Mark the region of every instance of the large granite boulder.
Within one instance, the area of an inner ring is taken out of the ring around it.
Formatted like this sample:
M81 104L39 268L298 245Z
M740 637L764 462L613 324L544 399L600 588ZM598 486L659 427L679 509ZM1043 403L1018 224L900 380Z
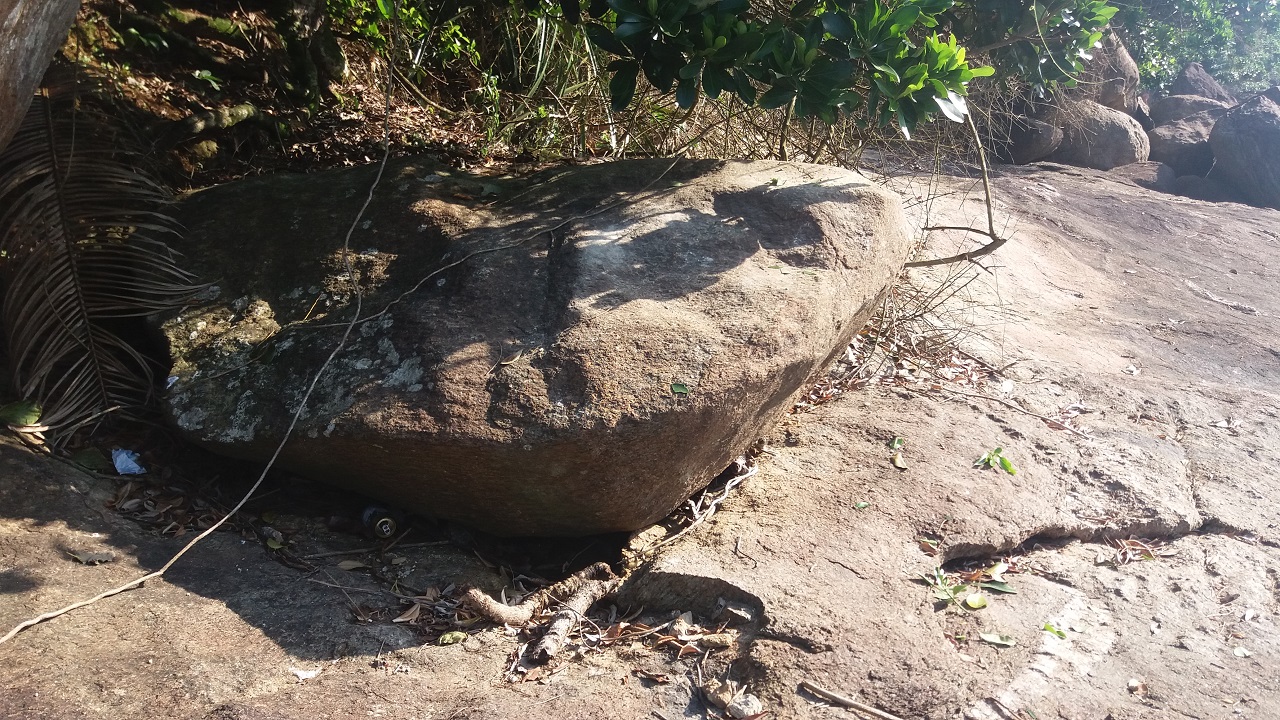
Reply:
M1202 112L1209 112L1218 118L1232 106L1224 102L1194 95L1170 95L1155 102L1151 107L1151 118L1156 127L1162 126Z
M1192 175L1204 176L1213 167L1214 155L1209 143L1209 137L1219 114L1213 110L1208 110L1156 128L1148 133L1150 144L1150 159L1170 165L1179 176Z
M1192 62L1185 66L1183 70L1170 86L1169 91L1171 95L1193 95L1221 101L1230 105L1235 104L1236 100L1234 96L1224 88L1198 63Z
M1058 163L1104 170L1148 159L1150 148L1146 133L1136 119L1125 113L1099 104L1089 99L1065 103L1051 111L1047 121L1063 129L1063 139L1058 148L1048 159Z
M1235 186L1243 197L1253 204L1280 209L1280 105L1264 94L1248 100L1225 114L1215 124L1209 138L1209 142L1216 160L1212 175L1215 179L1224 180Z
M901 266L911 243L897 198L849 170L792 163L690 161L642 160L560 169L521 179L460 176L418 159L394 161L349 245L364 294L351 340L320 380L279 463L289 470L383 499L401 509L462 522L503 535L576 535L637 529L662 517L710 481L779 419L860 328ZM181 246L195 269L217 284L218 296L162 323L174 359L166 412L184 437L217 452L260 461L272 455L314 371L333 350L357 308L339 248L377 170L369 168L255 179L201 191L181 202L179 216L188 230Z
M80 5L79 0L0 0L0 151L7 144L23 118L39 83L52 57L63 42Z

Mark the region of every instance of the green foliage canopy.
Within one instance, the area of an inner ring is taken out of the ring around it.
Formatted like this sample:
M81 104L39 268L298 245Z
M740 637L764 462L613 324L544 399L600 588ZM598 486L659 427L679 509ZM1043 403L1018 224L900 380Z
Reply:
M618 57L609 65L611 97L615 108L623 108L632 101L640 73L661 93L674 89L678 106L691 109L702 93L714 99L724 92L735 92L742 101L768 109L792 106L797 117L816 117L833 124L840 113L860 113L860 119L886 125L895 120L906 134L919 122L939 113L960 122L967 111L963 98L970 80L994 72L989 68L970 68L953 35L945 41L935 32L921 32L939 26L939 16L952 6L951 0L902 0L892 5L876 0L854 4L848 0L804 0L763 18L752 13L748 0L721 0L711 3L688 0L607 0L611 11L600 18L607 24L588 23L584 28L594 44Z
M1125 0L1117 4L1120 10L1116 20L1146 82L1153 87L1163 87L1169 84L1188 62L1199 62L1220 81L1242 90L1259 89L1280 80L1280 0Z
M673 93L679 107L690 110L702 97L717 98L727 92L752 107L782 108L800 118L813 117L832 124L845 115L864 125L897 125L907 136L917 124L940 114L958 122L968 113L965 98L970 80L996 72L1021 77L1042 91L1060 83L1071 85L1116 9L1103 0L549 0L449 4L448 0L328 0L331 14L358 32L379 40L377 18L392 18L412 36L432 37L445 53L467 57L479 68L482 64L472 44L465 52L447 52L467 34L455 27L452 36L438 27L441 18L461 17L466 7L508 7L506 11L577 26L594 47L609 54L609 93L615 111L630 106L640 93L642 80L662 94ZM991 58L997 68L970 66L964 44Z
M1041 94L1058 85L1074 86L1074 79L1092 57L1091 53L1102 37L1104 28L1118 11L1105 0L960 0L948 14L949 25L976 53L989 54L1002 74L1019 76Z

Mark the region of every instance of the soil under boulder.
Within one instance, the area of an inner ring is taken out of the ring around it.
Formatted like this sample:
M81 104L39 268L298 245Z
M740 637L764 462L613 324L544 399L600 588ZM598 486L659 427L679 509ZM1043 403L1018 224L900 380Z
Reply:
M662 517L717 475L777 420L859 329L904 260L910 241L897 199L851 171L792 163L681 162L635 161L546 171L527 178L469 177L415 158L393 162L349 243L364 295L352 339L320 380L279 463L286 469L377 497L410 511L456 520L502 535L578 535L636 529ZM162 324L174 360L166 409L184 437L219 453L262 461L271 455L315 370L333 349L356 308L342 257L343 236L368 192L376 166L319 174L246 181L196 193L179 206L188 233L181 245L197 271L217 283L219 296Z
M1138 121L1124 113L1088 100L1068 103L1052 113L1049 121L1063 129L1063 139L1057 150L1047 159L1064 164L1105 170L1148 159L1150 148L1148 137Z
M1209 141L1216 160L1213 175L1234 185L1246 199L1255 204L1280 209L1280 106L1265 95L1259 95L1228 112L1214 125Z

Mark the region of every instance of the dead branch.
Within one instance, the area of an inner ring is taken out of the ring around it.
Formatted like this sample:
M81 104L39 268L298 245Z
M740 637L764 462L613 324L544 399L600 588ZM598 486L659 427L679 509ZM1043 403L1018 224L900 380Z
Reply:
M1007 400L983 394L961 392L940 386L942 392L953 395L973 399L980 399L998 403L1026 415L1043 421L1056 429L1064 429L1086 439L1092 439L1089 434L1066 424L1064 421L1035 413Z
M616 591L622 580L614 575L605 563L597 563L586 570L594 572L595 577L585 581L564 601L562 609L553 617L544 634L532 650L532 657L536 662L545 663L555 657L563 647L568 637L593 604L602 598Z
M985 196L985 204L988 223L987 230L965 227L941 226L924 228L926 231L935 230L961 230L987 236L991 242L974 250L944 258L904 263L904 267L928 267L959 262L967 262L979 257L993 253L1008 241L1007 237L1000 237L995 229L993 197L990 181L990 175L985 153L979 133L970 113L965 115L976 145L982 173L982 179Z
M807 680L800 681L801 688L827 701L839 706L851 709L864 714L883 720L903 720L899 717L839 694L826 690Z
M505 604L491 597L478 588L470 588L462 596L463 604L491 622L516 626L528 624L536 614L544 609L557 597L572 597L583 588L602 579L614 578L612 571L606 563L600 562L579 571L559 582L530 594L520 603L513 606Z

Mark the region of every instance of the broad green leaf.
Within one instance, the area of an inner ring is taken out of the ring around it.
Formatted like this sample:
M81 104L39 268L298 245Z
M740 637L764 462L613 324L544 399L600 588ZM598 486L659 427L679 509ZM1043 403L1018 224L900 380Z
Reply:
M941 110L944 116L955 122L964 122L964 113L959 110L948 98L935 95L934 100Z
M1055 627L1052 623L1046 622L1043 626L1043 630L1051 633L1061 639L1065 639L1067 636L1065 632Z
M618 68L610 82L610 88L611 104L614 111L619 111L625 108L633 99L636 89L637 76L639 71L639 66L633 61Z
M690 392L689 387L683 383L673 383L671 387L672 394L688 396Z
M110 460L99 450L95 448L85 448L75 452L70 456L71 461L84 468L98 472L110 472L114 470L114 466Z
M17 426L36 425L40 419L42 408L36 401L25 400L7 404L0 408L0 423Z
M854 507L858 510L862 510L867 508L870 506L870 502L860 501L855 503Z
M986 597L979 593L972 593L966 596L963 603L965 607L974 610L982 609L988 607L988 602Z
M676 90L676 99L679 107L686 110L692 108L696 102L698 96L699 86L698 78L694 78L682 79L679 83Z
M843 12L826 12L821 17L822 25L826 32L838 39L847 42L853 38L855 31L852 21Z
M996 592L1008 594L1017 594L1017 591L1010 585L1006 582L1002 581L986 581L986 582L977 583L979 587L991 590Z
M465 641L467 637L466 631L451 631L442 634L438 640L438 645L447 645L456 644Z
M273 537L266 539L266 544L269 548L278 550L284 547L284 543L277 539Z
M792 87L775 85L763 94L759 99L759 106L765 109L774 109L779 108L789 103L795 96L797 91Z
M1012 647L1016 645L1016 639L1010 636L996 633L979 633L980 639L987 643L1001 647Z
M595 23L585 23L582 27L589 40L599 48L616 55L630 55L629 49L607 28Z

